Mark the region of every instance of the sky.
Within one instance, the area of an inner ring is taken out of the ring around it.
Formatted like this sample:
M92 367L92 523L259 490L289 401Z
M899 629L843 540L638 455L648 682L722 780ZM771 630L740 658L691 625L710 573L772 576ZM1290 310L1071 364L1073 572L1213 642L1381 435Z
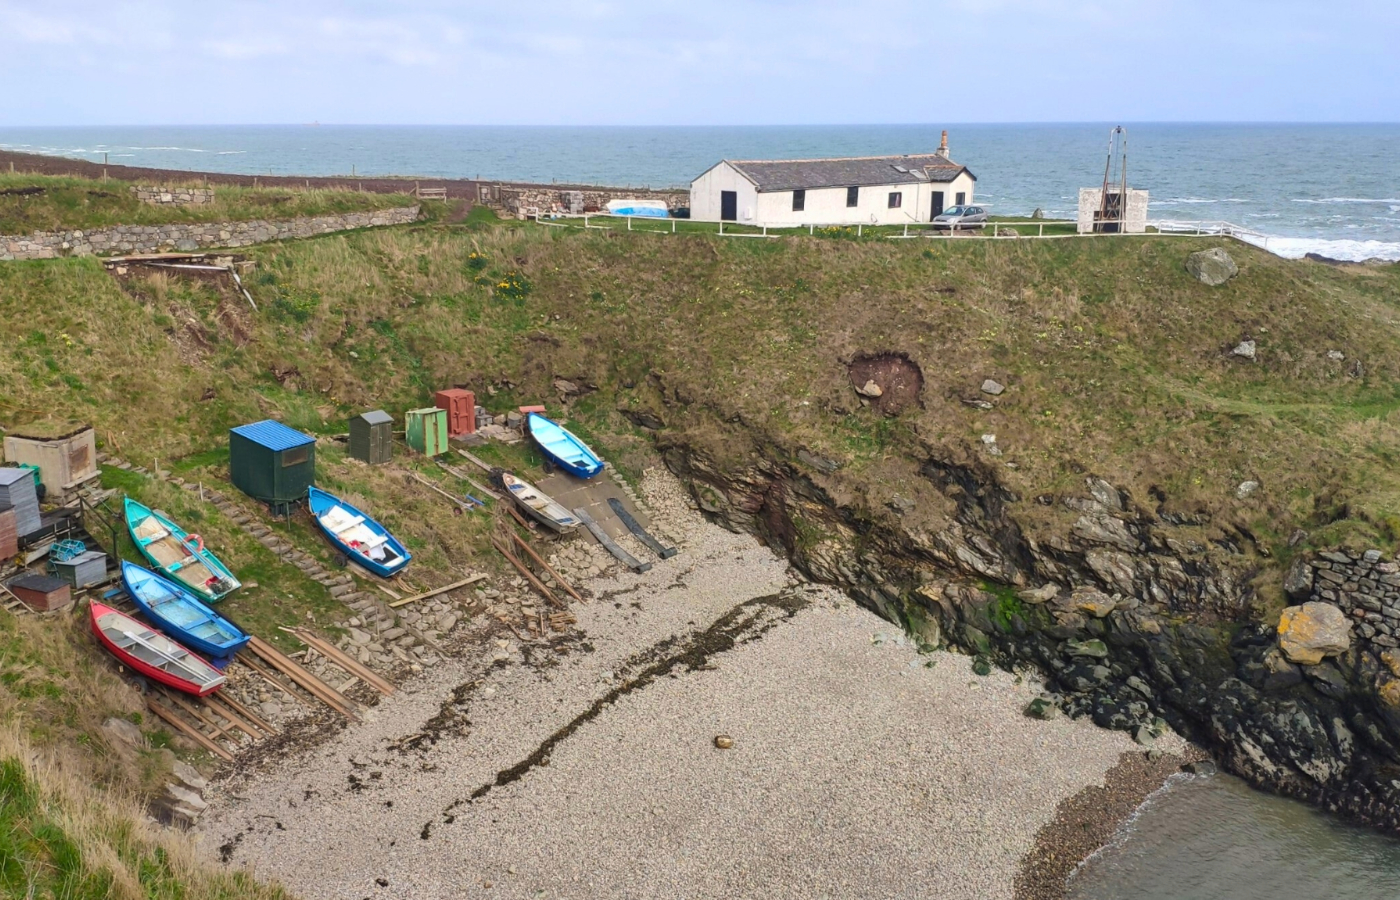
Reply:
M491 0L196 2L189 0L126 2L0 0L0 126L45 125L343 123L347 124L704 125L1134 121L1398 121L1400 107L1400 3L1395 0L1138 0L713 0Z

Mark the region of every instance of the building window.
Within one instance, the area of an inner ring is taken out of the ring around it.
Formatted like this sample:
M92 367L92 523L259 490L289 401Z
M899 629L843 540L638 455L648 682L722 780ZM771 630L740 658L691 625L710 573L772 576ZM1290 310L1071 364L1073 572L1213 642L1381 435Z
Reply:
M859 197L859 186L852 186L847 188L846 205L848 207L855 207L858 205Z
M894 209L902 207L902 192L890 192L888 196L888 208Z
M957 192L955 196L955 205L961 206L965 205L966 201L966 192Z
M304 463L310 458L310 445L301 445L303 446L290 448L282 452L281 463L282 467L285 468Z
M800 212L805 210L805 189L793 190L792 205L792 211Z

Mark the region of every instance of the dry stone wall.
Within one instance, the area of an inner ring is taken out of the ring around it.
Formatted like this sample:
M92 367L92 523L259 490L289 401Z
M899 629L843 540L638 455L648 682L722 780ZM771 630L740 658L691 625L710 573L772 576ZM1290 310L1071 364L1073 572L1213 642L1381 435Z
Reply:
M1357 554L1339 550L1322 551L1310 559L1296 559L1289 571L1284 587L1295 600L1310 600L1335 605L1353 621L1355 632L1363 641L1385 649L1400 646L1400 563L1383 559L1379 550L1372 550Z
M214 190L206 188L168 188L137 186L130 188L140 202L156 205L201 205L214 203Z
M626 199L663 200L671 211L690 205L689 190L660 190L596 187L567 188L536 186L501 186L495 191L495 205L510 216L525 217L536 215L593 213L606 210L608 201Z
M274 241L302 238L354 229L412 223L418 218L419 206L405 207L345 214L305 217L287 220L115 226L103 229L42 232L19 236L0 236L0 260L28 260L121 253L144 253L239 247Z

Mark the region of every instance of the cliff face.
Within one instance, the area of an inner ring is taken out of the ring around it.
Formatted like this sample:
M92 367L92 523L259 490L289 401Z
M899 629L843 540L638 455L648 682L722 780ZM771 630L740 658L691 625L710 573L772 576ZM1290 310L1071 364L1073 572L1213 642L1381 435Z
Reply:
M1106 481L1087 475L1082 493L1030 501L1061 504L1081 513L1070 532L1038 543L1023 536L1016 513L1025 502L999 483L994 469L928 456L918 461L918 476L956 507L948 526L932 532L909 523L911 504L895 500L888 511L862 512L834 500L822 458L770 444L756 447L749 466L720 467L705 451L670 436L661 443L667 465L690 484L701 507L732 529L752 531L783 552L810 578L845 588L859 603L932 644L947 643L1005 666L1037 668L1065 711L1117 730L1149 729L1157 716L1216 753L1227 768L1260 786L1390 830L1400 828L1400 660L1388 652L1389 634L1378 630L1400 607L1395 565L1336 552L1295 564L1288 583L1295 595L1362 609L1359 621L1384 643L1363 634L1314 665L1297 665L1280 651L1276 625L1252 620L1251 570L1209 560L1191 535L1194 524L1134 503ZM1386 602L1385 615L1368 607Z

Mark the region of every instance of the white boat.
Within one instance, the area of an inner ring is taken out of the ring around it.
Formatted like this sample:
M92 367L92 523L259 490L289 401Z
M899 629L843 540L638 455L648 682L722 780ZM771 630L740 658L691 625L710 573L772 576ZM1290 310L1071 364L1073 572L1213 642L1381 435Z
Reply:
M550 528L561 533L572 531L580 524L578 519L566 508L531 484L508 473L502 472L500 476L503 485L515 501L525 512Z

